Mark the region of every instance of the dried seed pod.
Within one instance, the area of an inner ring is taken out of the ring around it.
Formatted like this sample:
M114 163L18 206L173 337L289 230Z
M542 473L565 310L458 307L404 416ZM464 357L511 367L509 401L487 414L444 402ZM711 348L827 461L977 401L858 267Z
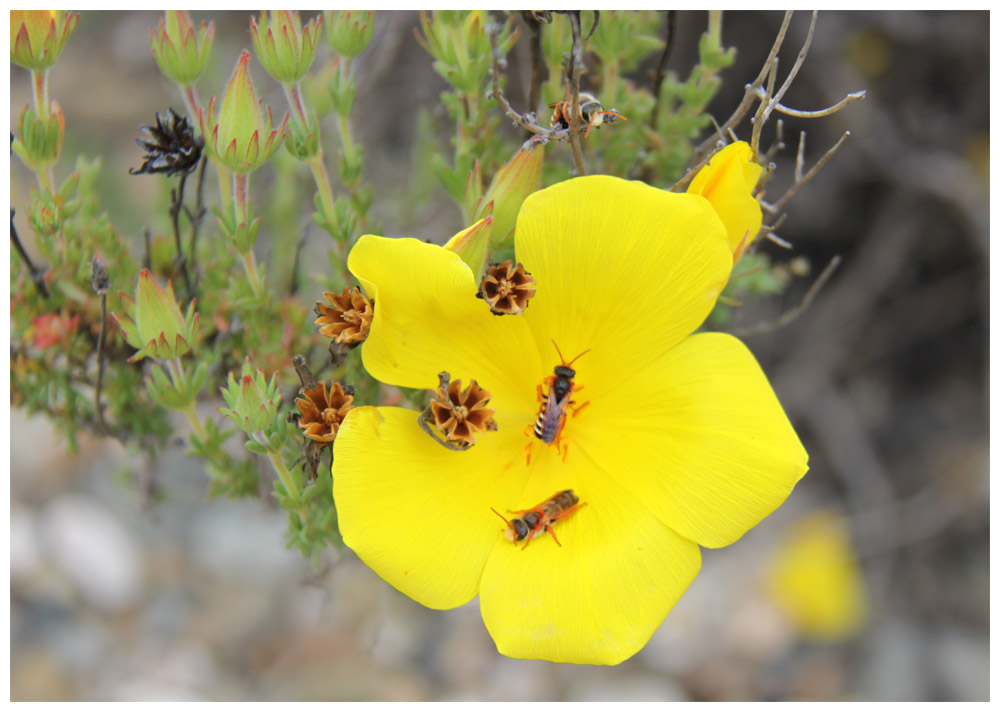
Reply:
M364 341L368 334L374 314L374 304L356 286L352 291L346 286L342 294L327 292L322 293L329 305L316 301L315 311L318 316L314 323L320 326L320 334L335 339L337 343L348 345L352 347Z
M201 137L196 136L187 118L176 113L173 109L169 107L167 116L157 113L155 126L141 125L140 129L149 137L136 139L137 144L146 152L142 166L137 169L129 168L129 173L135 175L145 173L165 173L169 176L180 173L188 173L197 165L201 158L204 141Z
M521 263L513 264L511 260L498 264L491 263L485 272L476 296L489 304L491 312L496 315L513 315L522 313L527 307L528 302L536 292L534 278L526 271Z
M333 382L329 389L324 381L312 388L301 388L295 402L301 416L298 421L298 427L302 429L307 437L316 442L323 443L333 442L341 424L349 411L353 406L354 394L351 385L345 388L338 382Z
M418 420L422 428L442 445L454 450L465 450L476 443L476 434L497 430L497 425L493 417L495 409L486 407L492 395L480 387L476 380L472 379L464 390L461 379L451 382L448 372L440 372L439 377L440 386L432 392L432 400L428 408L423 412ZM444 435L443 440L431 429L431 425Z

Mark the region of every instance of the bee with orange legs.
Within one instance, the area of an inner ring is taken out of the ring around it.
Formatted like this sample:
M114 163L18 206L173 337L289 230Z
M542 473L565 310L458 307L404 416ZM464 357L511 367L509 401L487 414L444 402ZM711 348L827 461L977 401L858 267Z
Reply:
M533 433L536 438L560 452L564 461L568 453L570 438L562 433L568 409L575 418L588 405L589 401L575 407L575 401L571 400L572 394L584 388L573 383L576 373L570 366L591 349L586 350L567 363L553 339L553 343L562 363L555 367L553 375L546 378L538 387L539 412L534 426L528 426L525 430L526 435ZM535 442L531 440L522 451L529 465ZM548 392L543 391L543 385L548 388Z
M578 509L586 505L586 503L579 503L579 499L572 490L565 490L557 493L547 500L528 510L507 510L518 517L508 520L493 508L490 509L508 525L504 533L507 540L513 543L525 540L524 549L526 549L531 539L539 536L545 531L551 534L554 541L561 547L552 527L556 522L568 516Z
M628 120L624 116L613 110L604 110L603 106L592 94L582 91L579 95L578 116L578 122L587 125L585 139L588 135L591 128L599 127L606 121L610 124L617 119ZM550 123L551 128L570 128L571 100L558 102L550 105L554 110ZM606 116L613 117L605 120Z

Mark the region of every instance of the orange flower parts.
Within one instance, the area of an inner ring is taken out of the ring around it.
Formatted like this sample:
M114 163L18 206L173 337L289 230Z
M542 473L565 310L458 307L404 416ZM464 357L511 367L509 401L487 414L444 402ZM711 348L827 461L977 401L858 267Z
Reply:
M322 382L313 388L302 388L296 401L296 405L301 415L298 424L308 438L321 443L333 442L344 418L353 407L353 388L349 387L346 392L339 382L334 382L328 391L326 382Z
M314 323L320 326L320 334L335 339L338 343L354 346L364 341L370 329L374 312L373 303L356 287L351 291L346 286L342 294L324 292L323 296L331 306L317 301L315 309L318 316Z

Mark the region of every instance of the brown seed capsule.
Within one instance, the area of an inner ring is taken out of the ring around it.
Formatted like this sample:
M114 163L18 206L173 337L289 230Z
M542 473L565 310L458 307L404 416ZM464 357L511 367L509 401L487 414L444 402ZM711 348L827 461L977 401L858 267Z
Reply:
M432 392L432 397L427 418L445 437L445 442L457 444L465 448L475 444L477 432L481 433L496 430L497 425L493 417L495 410L486 406L491 397L490 393L481 388L474 378L464 390L461 379L451 382L448 372L442 372L439 376L440 386Z
M522 313L527 307L528 300L534 296L536 283L520 262L515 265L510 260L500 264L491 263L485 273L476 296L489 304L491 312L496 315L513 315Z
M165 173L169 176L191 172L201 159L204 140L195 134L186 117L180 115L170 107L167 115L156 113L156 125L140 125L140 129L146 134L146 138L135 139L137 143L146 153L142 166L138 169L129 168L129 173L134 175L145 173Z
M353 388L349 386L346 392L339 382L333 382L329 389L324 381L313 388L302 388L295 402L301 415L298 424L308 438L320 443L328 443L334 440L341 424L349 411L353 406Z
M364 341L370 329L374 313L373 303L356 286L352 291L345 287L342 294L327 292L322 293L329 305L316 301L315 310L318 316L314 323L320 326L320 333L335 340L339 343L354 346Z

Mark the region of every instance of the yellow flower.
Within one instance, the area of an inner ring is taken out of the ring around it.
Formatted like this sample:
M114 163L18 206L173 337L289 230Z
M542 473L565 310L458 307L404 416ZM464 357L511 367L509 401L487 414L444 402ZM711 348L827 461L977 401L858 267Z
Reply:
M752 161L752 152L748 143L741 141L729 145L713 156L710 160L696 175L689 185L687 192L704 196L712 204L725 226L730 248L734 255L734 261L738 261L743 252L752 242L760 231L762 223L762 213L760 205L754 197L753 191L763 169Z
M859 632L866 619L867 609L865 585L856 560L844 522L832 512L818 511L802 519L789 529L784 541L774 556L767 574L768 587L773 598L792 620L805 637L825 641L843 640Z
M729 334L692 334L709 313L733 266L722 223L701 196L669 193L612 177L590 176L567 181L528 196L520 211L515 236L516 257L537 281L537 292L522 315L497 317L477 298L474 274L456 253L416 240L363 236L349 256L349 267L376 304L371 332L362 349L364 367L379 380L400 386L433 389L442 371L489 392L497 430L479 434L476 445L456 452L427 435L415 411L392 407L358 407L346 416L335 443L334 492L344 541L386 581L429 608L452 609L479 595L483 619L500 652L506 656L578 663L617 664L642 648L700 569L700 548L728 546L782 503L807 468L807 455L762 372L747 348ZM568 417L554 450L533 435L540 391L561 361L552 341L569 360L587 350L573 365L577 417ZM570 489L582 505L551 528L558 540L543 531L526 549L505 539L506 525L493 513L531 508Z

